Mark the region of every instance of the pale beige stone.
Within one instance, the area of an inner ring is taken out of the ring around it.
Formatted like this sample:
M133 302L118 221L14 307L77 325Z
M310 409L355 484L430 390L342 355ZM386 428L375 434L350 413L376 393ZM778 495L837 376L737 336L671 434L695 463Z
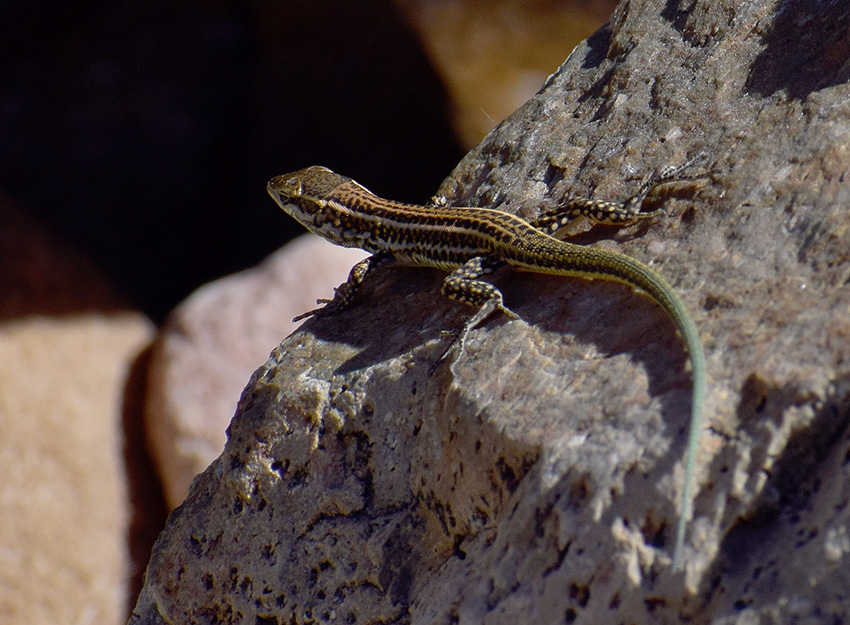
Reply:
M0 510L0 621L6 625L44 623L75 625L81 623L120 623L125 616L128 586L131 574L128 538L130 514L124 462L122 421L125 388L131 363L152 338L152 326L142 315L133 312L104 315L95 313L53 317L31 317L0 324Z
M220 454L225 442L225 431L235 410L237 401L251 373L261 365L275 346L298 326L291 318L316 306L316 299L333 297L333 288L345 280L351 267L366 255L363 251L340 248L314 236L303 236L288 244L257 267L214 282L197 290L171 314L156 343L149 372L149 383L145 409L148 439L159 469L168 503L173 508L183 501L193 478Z

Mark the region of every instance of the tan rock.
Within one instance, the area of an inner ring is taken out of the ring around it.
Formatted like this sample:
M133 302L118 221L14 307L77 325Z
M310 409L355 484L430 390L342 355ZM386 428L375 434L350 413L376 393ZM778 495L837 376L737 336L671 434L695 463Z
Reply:
M769 0L702 3L680 11L663 0L620 4L609 25L578 48L539 93L464 159L439 191L458 205L496 205L531 218L571 195L609 199L627 198L643 176L706 150L705 185L671 187L663 216L615 234L605 227L583 234L576 241L620 250L654 266L676 286L700 327L708 357L708 395L697 463L695 512L686 538L685 572L672 571L670 558L681 490L691 388L684 349L665 315L653 303L620 285L501 271L491 276L520 320L495 317L471 334L464 357L431 369L447 344L440 331L458 328L470 310L439 296L441 272L387 267L373 275L350 310L311 322L283 342L244 391L223 453L200 477L156 544L132 623L190 622L629 623L840 623L850 620L850 504L850 106L848 14L842 3L788 6Z
M604 24L616 4L613 0L547 0L531 2L524 0L491 0L487 2L472 0L394 0L420 37L434 65L439 72L451 96L453 123L462 144L470 148L479 142L490 130L533 95L548 76L555 71L566 53Z
M0 198L4 226L0 231L0 371L0 560L0 620L4 625L118 623L125 619L133 569L129 554L131 513L125 461L124 421L140 411L140 404L125 401L131 365L152 338L153 327L141 314L121 309L113 288L90 263L17 212L7 199Z
M268 356L270 350L299 325L291 321L294 316L316 307L316 299L333 296L333 288L344 281L352 265L365 256L363 251L338 248L315 236L304 236L287 245L256 268L211 283L195 292L171 314L156 343L149 372L149 382L145 409L148 439L159 469L167 499L171 507L179 505L185 497L192 479L220 454L225 442L225 431L234 413L239 396L251 374Z

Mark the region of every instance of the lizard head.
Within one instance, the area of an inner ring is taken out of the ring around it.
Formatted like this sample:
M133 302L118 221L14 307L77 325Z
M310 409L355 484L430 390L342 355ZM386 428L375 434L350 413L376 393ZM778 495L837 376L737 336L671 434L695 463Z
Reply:
M340 223L341 214L337 203L332 201L332 195L339 187L354 182L349 178L335 173L326 167L312 166L292 173L275 176L267 184L267 192L283 210L310 231L341 245L350 246L356 244L341 240Z
M325 167L319 166L313 166L290 173L276 176L268 182L267 189L272 198L288 213L310 229L310 224L304 222L298 214L303 213L310 215L322 209L322 205L333 192L340 186L351 181L347 177L337 174Z

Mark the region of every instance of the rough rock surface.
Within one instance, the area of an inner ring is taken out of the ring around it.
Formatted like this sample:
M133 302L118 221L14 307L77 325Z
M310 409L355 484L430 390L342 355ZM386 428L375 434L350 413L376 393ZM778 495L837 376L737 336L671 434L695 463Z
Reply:
M142 314L123 308L113 286L91 262L23 215L4 197L0 196L0 474L0 618L3 625L117 623L126 619L133 593L133 541L139 528L131 500L136 493L127 476L133 443L124 439L125 427L141 418L140 393L131 391L139 379L131 375L134 362L153 337L153 326Z
M351 266L365 256L365 252L337 247L315 236L306 235L290 243L258 267L208 284L194 293L171 314L154 347L148 373L145 416L148 443L157 464L168 503L173 509L183 501L193 478L202 471L220 454L225 442L225 431L233 415L239 395L251 373L267 358L272 347L299 325L291 321L294 316L315 306L316 299L329 296L334 286L345 280Z
M620 286L499 271L492 276L521 320L493 319L472 334L464 357L430 371L446 344L440 330L458 328L469 311L439 296L439 271L387 268L376 273L350 311L310 322L282 343L245 389L224 452L199 478L156 545L132 623L230 623L399 622L422 623L709 623L840 622L850 617L850 212L850 49L846 39L850 18L845 2L714 1L678 11L675 4L650 0L621 3L607 26L578 48L538 94L465 158L440 190L454 203L497 206L531 217L569 195L624 198L647 173L707 151L705 184L673 187L664 218L616 233L599 227L577 240L624 251L657 267L679 290L700 327L708 355L709 388L697 472L699 487L687 539L685 573L672 572L669 559L680 492L690 386L684 351L665 315L648 300Z

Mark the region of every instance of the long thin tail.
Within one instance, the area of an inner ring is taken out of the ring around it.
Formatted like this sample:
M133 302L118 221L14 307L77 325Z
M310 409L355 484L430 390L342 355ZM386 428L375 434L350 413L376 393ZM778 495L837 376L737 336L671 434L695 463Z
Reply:
M698 331L684 303L669 283L658 273L644 263L618 252L589 248L553 239L542 233L536 232L527 238L534 243L527 249L519 249L515 246L507 246L502 250L502 257L517 269L554 274L615 281L640 289L664 309L674 322L688 350L693 370L693 384L692 407L685 461L685 473L680 515L678 519L673 557L673 569L678 570L681 566L687 523L691 516L693 501L692 486L696 454L701 430L702 412L706 381L706 361Z
M646 265L634 259L618 255L617 264L618 272L622 277L614 278L640 288L665 309L674 322L688 350L692 366L692 405L685 459L685 472L681 500L681 510L678 518L672 564L673 570L681 570L685 538L688 522L692 516L695 461L702 425L702 415L706 383L706 361L698 330L682 300L662 276ZM627 268L622 267L625 258Z
M703 350L694 326L693 330L694 336L692 341L685 337L685 342L689 344L689 350L692 363L693 373L692 411L686 453L684 483L682 492L681 509L677 526L672 566L674 570L680 570L682 563L682 555L687 524L692 515L693 501L693 496L692 492L695 466L695 459L701 432L702 412L705 390L705 376L706 364Z

